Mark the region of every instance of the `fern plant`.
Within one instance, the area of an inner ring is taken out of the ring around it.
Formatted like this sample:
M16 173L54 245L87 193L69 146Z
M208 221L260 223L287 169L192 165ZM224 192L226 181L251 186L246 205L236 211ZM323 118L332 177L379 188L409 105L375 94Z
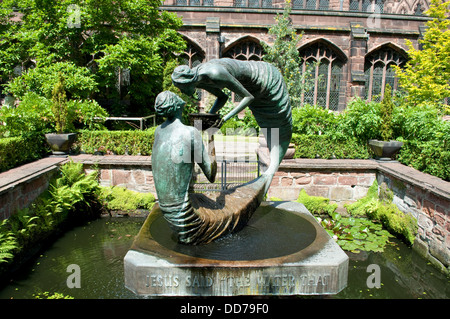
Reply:
M12 232L7 230L6 227L7 220L3 220L1 224L0 225L0 264L3 263L7 262L13 258L14 256L12 252L18 247L17 241Z

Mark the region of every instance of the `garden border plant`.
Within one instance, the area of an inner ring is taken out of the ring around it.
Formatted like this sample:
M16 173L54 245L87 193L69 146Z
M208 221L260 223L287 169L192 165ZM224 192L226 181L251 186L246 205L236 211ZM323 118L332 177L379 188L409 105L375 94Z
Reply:
M0 223L0 278L16 265L20 266L54 238L72 227L97 218L104 212L114 210L124 212L139 210L150 210L156 201L152 193L143 194L119 187L102 187L98 181L98 170L85 174L83 164L70 161L60 167L58 174L50 182L49 188L40 195L29 207L19 210Z
M19 210L3 221L0 228L0 232L5 240L0 243L0 251L7 254L0 262L0 275L15 265L20 265L47 243L70 227L96 218L100 215L103 206L99 198L100 187L97 178L96 172L85 174L81 163L75 163L71 161L61 166L59 172L50 182L49 188L40 195L29 207Z
M382 225L379 221L365 218L355 217L345 217L336 212L337 204L330 203L328 198L317 196L311 196L307 194L305 190L301 190L297 202L303 203L308 210L312 213L327 232L337 243L343 250L350 251L357 254L361 251L367 251L382 252L385 246L390 243L389 239L393 237L387 230L383 229Z

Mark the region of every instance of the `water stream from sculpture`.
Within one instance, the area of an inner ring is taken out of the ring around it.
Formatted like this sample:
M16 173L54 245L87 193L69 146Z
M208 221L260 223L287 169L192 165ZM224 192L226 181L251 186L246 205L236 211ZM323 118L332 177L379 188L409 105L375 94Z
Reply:
M193 69L183 66L176 68L172 76L173 83L184 93L192 94L196 88L201 88L215 95L217 99L210 111L209 115L214 114L225 105L228 96L222 90L227 88L244 98L235 108L221 119L220 116L211 126L203 124L209 137L208 146L203 145L201 133L195 128L182 123L181 116L185 102L177 95L168 91L159 94L155 103L156 113L168 119L156 129L152 155L152 168L159 205L156 209L160 209L172 229L177 235L179 243L190 244L205 244L232 232L236 232L244 227L261 203L280 164L288 148L292 133L292 118L288 92L283 77L275 67L265 62L243 61L228 59L220 59L203 63ZM264 132L270 152L271 163L266 172L251 182L222 192L215 196L207 196L203 194L194 194L189 191L195 163L198 164L210 182L214 182L217 171L213 134L224 122L246 108L250 108L256 120Z

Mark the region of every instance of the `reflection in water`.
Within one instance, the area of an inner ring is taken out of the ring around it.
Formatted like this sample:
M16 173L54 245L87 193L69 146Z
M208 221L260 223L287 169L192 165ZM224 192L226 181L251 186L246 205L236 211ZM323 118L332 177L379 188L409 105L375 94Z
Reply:
M123 270L123 258L131 245L143 222L143 218L101 218L85 226L76 228L68 232L28 265L20 274L16 274L8 286L0 287L0 299L6 299L33 298L33 294L44 292L57 292L72 296L77 299L99 299L138 298L124 287ZM383 254L379 253L361 253L350 256L348 280L348 287L332 298L450 298L450 279L443 275L426 261L400 242L396 242L396 245L388 246ZM366 268L371 264L378 264L381 269L381 288L367 288L366 281L369 275ZM70 274L66 271L69 264L76 264L80 266L81 276L81 288L68 288L66 282Z

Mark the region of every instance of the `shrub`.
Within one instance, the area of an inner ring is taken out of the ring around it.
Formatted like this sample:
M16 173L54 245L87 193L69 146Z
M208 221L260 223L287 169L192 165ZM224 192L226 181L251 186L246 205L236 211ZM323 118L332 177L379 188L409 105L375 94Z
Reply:
M447 141L441 141L436 139L431 141L403 140L403 145L397 157L398 161L404 164L412 167L418 170L443 179L443 180L450 181L450 143Z
M0 125L0 134L6 137L20 136L21 135L32 132L47 133L52 130L52 101L33 92L28 92L23 97L21 101L17 107L8 108L4 107L0 109L0 121L5 125Z
M10 169L17 166L40 158L47 152L43 135L37 134L28 134L24 136L5 138L0 138L0 172Z
M345 204L344 206L351 215L360 217L362 216L366 217L365 205L366 207L367 203L373 200L378 200L378 184L376 180L374 182L368 190L368 193L364 197L353 203L349 204Z
M319 215L323 214L327 214L331 215L337 208L337 204L330 204L328 198L317 196L312 196L308 195L304 189L301 189L297 202L304 204L307 209L313 214L317 214Z
M342 134L328 135L307 135L293 134L291 141L295 146L296 151L294 157L297 158L314 158L318 157L326 159L332 158L349 159L366 159L370 157L370 154L367 145L361 143L355 138L346 136Z
M123 154L134 155L151 155L154 138L155 128L151 128L146 130L120 131L108 131L104 130L100 131L92 131L84 130L80 132L76 146L78 148L83 152L92 154L98 151L108 154L125 155Z
M11 93L16 97L20 99L29 92L33 92L50 99L52 94L52 91L58 80L61 73L65 80L66 89L69 99L74 98L88 98L93 92L97 91L97 84L91 72L86 67L79 67L71 62L59 62L46 66L42 66L31 69L19 76L15 78L6 85L6 90Z
M429 104L411 107L407 105L404 107L399 107L394 110L393 119L394 136L401 137L406 140L427 141L434 139L442 139L450 142L450 122L443 121L440 110L435 105Z
M391 86L387 83L385 90L384 96L380 106L381 120L381 125L380 129L381 131L381 139L384 141L389 141L393 134L392 121L394 106L391 95Z
M18 106L13 108L7 108L5 107L0 109L0 121L5 125L0 125L0 135L6 137L19 136L24 134L37 132L43 134L57 131L56 122L58 112L54 110L52 100L32 92L27 92L23 97ZM61 118L67 126L67 130L76 130L77 128L98 129L104 128L103 123L100 119L107 117L107 113L96 101L87 99L79 99L75 100L68 100L64 102L66 107L64 113Z
M134 211L140 209L151 210L155 202L155 198L153 194L149 193L141 193L129 190L125 188L113 186L114 187L102 187L101 197L104 202L107 209L111 210L130 211Z
M417 222L410 214L406 214L400 211L395 204L392 203L392 196L381 195L390 193L390 191L385 184L380 185L380 189L383 190L378 196L378 184L376 179L368 192L366 196L354 203L349 205L344 205L352 216L358 216L365 215L369 218L379 220L387 230L404 240L408 244L412 245L414 242L418 227Z
M373 139L380 139L380 128L381 124L380 107L380 103L374 102L367 102L358 97L350 102L344 112L343 112L339 121L339 129L344 135L354 137L361 143L367 143L368 140Z
M333 112L324 109L318 106L313 106L308 104L301 107L293 108L292 110L293 128L293 132L299 134L315 135L331 133L335 133L338 120L338 116Z

